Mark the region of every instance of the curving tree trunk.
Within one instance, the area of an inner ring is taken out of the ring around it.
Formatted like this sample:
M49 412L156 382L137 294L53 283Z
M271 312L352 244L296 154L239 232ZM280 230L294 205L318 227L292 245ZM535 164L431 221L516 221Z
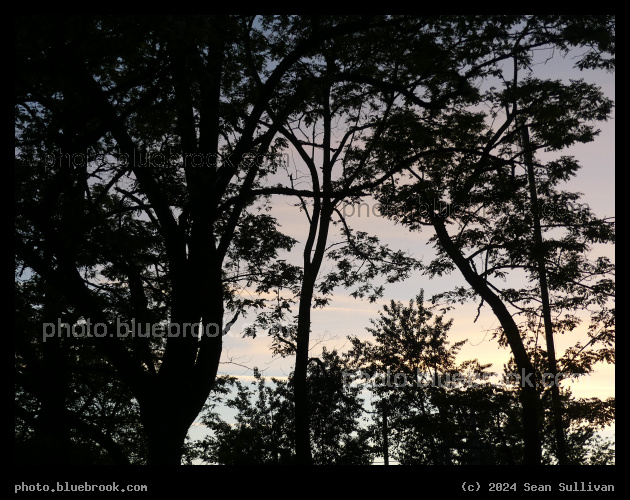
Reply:
M541 448L540 431L541 407L538 393L536 387L536 376L534 368L525 349L518 326L507 308L500 298L491 290L484 279L475 272L451 238L445 226L444 219L438 215L432 214L431 221L436 231L439 243L458 268L468 283L492 309L503 329L513 354L520 376L520 395L523 413L523 433L525 446L524 465L540 465L541 459Z

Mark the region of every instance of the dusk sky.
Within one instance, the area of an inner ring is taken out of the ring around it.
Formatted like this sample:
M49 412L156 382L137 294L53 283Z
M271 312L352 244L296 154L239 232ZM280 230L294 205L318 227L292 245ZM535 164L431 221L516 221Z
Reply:
M71 470L73 465L615 465L615 15L282 15L216 14L212 15L14 15L15 48L14 114L15 268L15 465L58 465ZM16 479L14 491L97 491L92 487L62 488L56 476L48 489ZM480 478L436 482L436 486L481 491ZM553 491L553 484L530 485L527 473L516 472L524 491ZM507 476L487 482L488 491L518 490ZM562 467L553 475L558 491L566 483ZM614 491L613 484L589 484L589 491Z
M355 335L366 340L372 338L365 328L370 326L370 319L378 318L378 311L392 299L407 303L423 288L427 301L435 294L466 284L457 269L448 276L431 279L418 273L403 282L387 285L383 298L374 303L350 297L349 293L339 290L326 308L313 310L312 321L311 355L316 356L324 345L342 351L348 347L347 335ZM575 156L583 167L564 189L584 193L583 199L599 217L615 217L614 112L609 122L597 124L602 133L593 142L576 146L557 154ZM483 307L477 321L473 323L479 303L469 302L447 313L446 318L454 318L454 324L450 331L450 342L468 340L460 352L459 361L476 358L482 363L492 363L491 371L501 373L510 355L509 348L500 348L489 332L500 325L488 305ZM220 373L237 376L243 380L252 379L251 368L257 367L265 377L287 377L292 369L294 358L273 358L270 351L271 338L263 334L254 339L241 337L242 325L254 320L251 314L233 325L231 332L224 339L224 348ZM433 233L433 228L428 228L422 233L411 233L405 228L394 224L363 206L360 213L346 219L352 228L376 235L393 248L405 250L427 263L433 258L434 250L426 243ZM551 62L533 67L535 75L557 79L583 79L601 86L606 96L615 100L615 79L613 73L573 70L571 57L563 59L557 55ZM303 242L308 228L304 214L299 212L291 198L277 197L272 212L282 226L281 230L301 242L293 250L291 260L299 264ZM574 397L614 397L614 366L599 364L593 376L571 385ZM557 352L560 356L565 348L584 338L589 318L586 322L570 335L556 337ZM594 248L590 256L606 255L614 260L614 249L610 245L606 248ZM290 155L290 164L297 159L297 155Z

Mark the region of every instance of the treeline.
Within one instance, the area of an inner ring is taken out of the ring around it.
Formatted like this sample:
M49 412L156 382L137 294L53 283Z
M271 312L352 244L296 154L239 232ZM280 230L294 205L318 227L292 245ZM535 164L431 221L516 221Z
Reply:
M517 378L495 373L474 359L456 363L456 356L465 341L449 344L448 335L452 323L428 310L421 294L407 305L392 301L382 312L371 328L372 342L349 336L352 347L345 353L323 349L320 357L310 359L308 375L313 463L321 465L368 465L372 464L431 465L514 465L522 463L524 448ZM295 462L295 433L292 379L264 378L256 368L250 383L231 377L220 378L220 386L199 419L208 429L208 437L188 440L183 460L191 464L256 465L289 465ZM562 402L566 412L566 437L569 462L574 465L610 465L615 463L614 441L600 436L598 432L613 420L615 401L577 398L565 389ZM542 464L557 464L557 453L551 419L547 419L543 425ZM550 383L538 382L545 413L551 412ZM224 408L235 416L227 419Z
M215 462L259 460L310 464L328 461L368 463L384 449L402 463L599 463L609 461L606 445L597 448L592 430L613 420L613 401L575 401L559 382L548 388L524 383L499 391L487 386L385 391L371 387L372 417L366 416L358 393L338 380L338 373L395 369L406 375L414 362L443 375L457 369L484 371L479 365L451 366L455 345L448 348L445 323L414 333L414 324L398 330L386 318L416 316L420 324L429 317L420 299L413 308L392 304L375 328L375 345L355 341L349 353L328 352L313 360L310 351L313 307L325 307L337 292L374 301L392 284L419 270L428 278L459 272L467 285L431 300L454 304L470 299L490 308L499 323L495 339L513 354L507 371L531 380L590 374L598 362L614 363L614 263L607 257L590 258L594 246L615 244L614 219L599 217L562 186L580 171L569 147L597 139L597 124L610 118L614 104L597 86L582 79L543 79L537 54L572 57L578 70L613 71L615 25L614 16L385 16L129 16L15 16L15 306L16 460L21 463L102 463L178 465L194 455ZM190 426L228 383L218 376L224 336L238 319L248 315L271 337L271 353L295 359L291 380L257 388L255 404L244 386L235 385L242 424L231 428L211 413L203 415L216 434L203 446L185 442ZM411 247L419 231L429 231L435 251L428 262L381 243L377 236L353 229L345 212L368 197L387 207L386 218L409 229ZM289 201L305 223L300 241L283 234L274 215L274 201ZM554 336L572 333L587 316L586 338L557 353ZM87 326L98 325L97 336L51 335L50 325ZM133 335L119 335L118 325L138 325ZM252 448L230 456L237 440ZM276 414L276 427L256 422ZM261 444L271 439L279 446L270 451ZM445 211L438 207L463 207L467 210ZM323 414L336 416L327 427ZM560 153L546 162L544 152Z

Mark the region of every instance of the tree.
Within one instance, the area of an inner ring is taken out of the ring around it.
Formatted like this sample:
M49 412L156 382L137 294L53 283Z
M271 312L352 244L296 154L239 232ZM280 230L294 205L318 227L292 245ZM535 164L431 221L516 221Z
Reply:
M17 190L16 249L17 262L46 281L47 285L63 296L83 320L104 326L106 333L98 344L140 405L142 422L148 441L148 463L178 464L187 430L202 407L214 383L219 362L226 314L231 312L231 321L247 306L261 307L262 302L238 300L237 287L259 282L261 288L275 285L273 277L288 266L273 262L279 248L288 249L294 243L276 230L274 222L251 193L279 166L274 139L283 118L300 106L305 85L293 78L294 67L327 39L370 28L370 20L360 16L316 32L304 30L292 35L281 21L272 36L266 37L248 16L182 16L153 18L141 16L44 17L24 16L16 18L16 168ZM167 326L155 366L145 326ZM113 334L121 323L129 325L133 317L142 326L130 343ZM270 103L278 122L262 129ZM277 99L287 87L299 89L290 100ZM145 262L135 253L139 244L144 250ZM134 215L128 224L125 214Z
M412 39L421 29L414 23L394 18L380 20L374 28L347 38L332 40L325 44L313 63L303 68L301 78L314 88L302 109L286 118L280 132L298 154L307 167L306 181L288 174L292 190L281 189L265 191L296 195L308 221L308 233L303 253L303 272L299 292L298 309L293 342L283 337L278 340L292 346L288 352L296 356L295 374L296 450L298 462L308 464L312 463L310 436L310 410L308 397L307 376L312 307L326 305L328 294L339 284L349 287L359 284L354 296L369 294L372 301L383 289L371 289L370 280L380 274L387 274L390 281L404 277L415 264L414 260L379 245L377 238L362 234L353 234L338 209L344 201L383 181L374 178L368 166L372 146L390 126L390 116L396 94L373 86L370 82L396 77L398 65L404 66L404 59L381 48L386 41L400 43L400 36ZM339 19L331 18L299 19L293 20L299 26L306 23L314 32L335 25ZM319 278L325 256L338 260L338 270ZM330 245L329 238L334 223L342 224L343 241ZM307 190L295 188L297 182L311 184ZM312 201L312 206L304 199L308 196ZM331 251L331 246L344 245ZM314 297L318 290L321 297ZM335 132L342 137L337 140Z
M465 106L475 105L478 95L475 82L496 74L497 63L512 56L512 47L504 41L514 35L523 19L517 16L472 17L388 16L369 30L325 43L310 65L303 67L304 78L314 90L305 97L307 105L296 113L287 116L286 123L279 130L307 166L307 175L289 176L292 189L282 187L260 190L265 193L292 194L300 199L299 206L306 212L309 228L303 255L303 271L295 336L296 368L296 415L298 455L303 463L310 463L306 378L311 306L325 304L326 298L314 299L314 291L325 254L339 260L338 271L326 275L318 288L324 295L340 283L351 287L358 281L363 283L353 294L362 295L371 287L366 282L380 272L390 272L390 282L409 271L413 265L399 253L391 254L378 246L378 239L363 233L353 234L339 209L341 205L357 203L362 195L373 193L384 181L422 158L433 158L451 152L450 145L456 120L470 121L470 116L458 111ZM394 144L417 113L422 124L411 136L403 135L418 154L402 160L387 148L407 151L408 143L401 147ZM339 21L334 18L315 18L275 21L282 23L294 23L297 30L306 25L314 32ZM342 225L342 232L347 242L345 248L326 252L332 225L335 221ZM548 42L549 37L557 37L558 26L547 26L542 19L536 28L552 30L548 34L539 33L524 45L533 48ZM310 182L310 189L297 189L296 183ZM383 289L374 289L370 298L377 296ZM312 198L311 213L305 198ZM561 36L553 43L561 44ZM537 431L531 429L532 440Z
M494 386L490 381L489 365L480 365L476 359L457 363L455 359L465 340L451 345L447 339L452 322L432 313L424 304L424 297L422 292L407 305L393 301L386 305L368 330L374 338L373 342L350 337L352 348L347 354L353 368L353 375L348 379L361 385L366 383L372 395L373 419L373 432L377 441L382 443L386 437L391 449L392 458L403 464L428 465L459 465L513 463L520 450L520 438L512 432L517 402L511 391ZM387 437L382 425L385 414L387 419Z
M255 368L252 389L237 379L231 380L231 385L236 388L236 395L224 402L228 407L236 410L235 423L226 422L220 413L214 411L216 405L209 405L201 421L210 429L211 434L203 440L192 444L196 458L208 463L232 465L286 465L298 463L296 451L295 400L294 395L295 385L294 372L286 380L273 378L270 383ZM307 379L312 423L310 427L313 463L317 465L367 465L372 462L373 452L365 429L361 429L361 421L364 413L363 402L359 395L359 388L344 384L345 366L339 353L324 348L320 357L310 359Z
M15 131L16 135L16 263L63 297L78 322L104 326L98 348L137 401L148 445L148 463L179 464L186 433L214 386L222 348L222 335L241 314L271 305L261 297L247 300L238 291L253 286L258 292L301 287L296 328L296 421L300 462L309 463L309 412L306 380L311 307L320 303L314 292L326 249L332 220L342 203L353 203L420 159L435 161L436 172L481 123L479 116L461 110L479 101L475 81L497 74L499 63L514 57L526 65L525 51L548 44L561 48L591 43L594 48L579 62L585 66L612 65L603 55L615 49L609 38L610 18L546 16L435 17L413 16L65 16L53 19L40 16L16 17ZM370 255L379 242L366 234L354 232L339 218L346 245L329 254L339 260L339 268L318 286L324 295L336 284L360 285L356 294L377 293L366 281L385 270L395 280L414 264L395 251ZM291 195L312 202L302 270L278 258L278 251L291 249L296 242L280 233L267 209L269 195ZM284 186L270 186L282 163L279 154L291 144L308 166L310 186L301 190L290 178ZM467 194L476 184L513 117L508 114L505 124L478 154L479 163L459 194ZM526 403L529 449L536 449L535 399ZM515 329L507 332L520 368L531 370ZM133 320L140 325L131 339L110 334ZM333 138L334 117L347 121L340 140ZM313 136L299 137L300 120ZM366 275L358 272L363 262L369 266ZM152 334L157 326L164 334L156 339ZM286 311L284 303L269 316ZM335 164L344 166L340 174L332 171Z
M573 311L595 306L594 317L606 316L606 303L611 296L610 263L605 259L589 263L585 257L589 244L614 241L609 221L599 220L585 208L570 214L543 214L545 229L566 232L556 239L545 236L543 254L541 237L532 239L531 190L543 172L548 177L544 185L539 184L540 204L566 208L567 203L576 200L576 195L556 191L554 186L573 175L578 167L573 158L563 157L546 165L537 164L534 182L528 182L527 160L513 147L527 124L534 135L525 155L541 149L559 151L576 143L591 141L598 134L592 123L607 118L612 104L597 88L582 81L563 82L517 77L519 71L531 71L531 48L555 46L566 52L572 46L584 44L593 48L576 64L580 67L610 67L615 63L604 59L606 54L614 54L614 28L612 20L604 16L577 18L526 16L518 28L514 25L501 52L488 62L512 61L513 74L505 77L499 67L488 73L504 84L504 91L492 87L477 95L477 109L455 108L441 118L443 125L452 129L441 136L448 147L439 155L421 157L406 145L426 130L426 120L411 113L403 133L389 139L392 143L383 152L410 166L407 180L401 177L384 187L381 198L388 216L414 230L427 226L432 227L438 256L426 269L429 276L441 275L457 268L470 286L444 295L454 302L477 297L490 306L499 321L502 342L511 348L517 370L524 382L521 388L526 463L539 464L541 455L540 426L542 415L536 387L526 382L536 379L536 371L523 339L527 329L519 326L512 313L514 309L528 318L530 331L541 316L540 310L530 305L539 303L541 258L550 277L549 289L557 292L560 297L552 306L558 315L566 307ZM525 289L501 288L495 280L507 278L508 270L525 270L536 285ZM610 354L608 333L589 343L601 342L598 359L606 359ZM570 315L555 322L556 331L575 328L576 318ZM449 233L448 225L456 227L456 234ZM526 175L517 173L522 165ZM587 280L600 281L592 286Z
M425 306L422 292L407 304L393 301L386 305L368 330L372 335L373 341L364 341L350 336L352 347L346 355L348 366L346 381L352 387L369 391L372 421L368 428L376 447L401 464L420 465L522 465L525 456L519 383L514 376L514 360L504 366L503 374L489 372L490 365L482 365L476 360L454 361L465 340L450 345L447 336L452 323ZM568 461L574 465L611 464L610 443L598 437L596 431L612 420L614 409L614 400L601 401L595 398L588 401L573 398L569 390L562 390L562 404L566 411L566 441ZM554 436L554 420L545 419L542 435L542 464L557 463L557 442ZM545 413L552 411L551 386L537 387ZM546 353L540 348L530 356L539 372L546 362Z
M558 389L562 411L562 429L564 436L566 464L573 465L607 465L614 464L614 441L601 436L599 432L614 422L615 397L610 397L605 400L597 398L575 398L570 388L562 387L551 378L548 371L548 358L546 349L538 345L535 336L527 341L527 348L538 374L546 374L537 384L544 418L542 422L542 464L547 465L560 465L555 414L557 402L553 400L554 386ZM518 382L514 374L514 363L511 359L504 367L504 380L508 388L518 388ZM562 380L584 376L583 367L575 375L564 368L559 373L563 376ZM564 367L565 354L559 360L559 366Z
M27 465L44 465L61 462L74 465L97 464L137 464L146 461L146 441L137 432L140 425L139 410L128 388L117 376L100 353L93 339L85 339L85 324L78 324L71 318L76 315L59 296L46 289L43 281L35 277L16 286L15 297L16 314L15 329L16 364L15 369L16 394L15 405L16 425L15 463ZM60 317L68 334L62 337L52 336L52 329ZM42 324L47 325L44 334L50 334L42 339Z

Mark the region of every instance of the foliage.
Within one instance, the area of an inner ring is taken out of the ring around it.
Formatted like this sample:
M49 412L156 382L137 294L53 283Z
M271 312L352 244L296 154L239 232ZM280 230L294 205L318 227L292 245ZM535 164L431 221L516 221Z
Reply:
M296 440L301 462L309 463L309 441L315 462L363 461L369 454L348 430L359 411L337 384L343 362L330 353L314 364L308 357L311 307L324 307L341 286L372 301L384 294L384 284L403 279L422 265L410 256L382 245L376 236L353 230L340 210L375 195L390 218L414 230L434 226L437 257L423 268L432 277L466 265L477 284L445 296L459 301L480 295L480 285L518 312L522 331L535 335L538 311L535 261L539 250L531 244L523 152L516 143L524 126L532 129L532 151L555 151L596 138L595 122L607 119L613 104L596 87L579 80L567 82L539 79L532 70L534 50L551 49L566 55L574 47L587 48L576 60L578 68L614 68L614 18L610 16L424 16L420 15L258 16L29 15L15 17L16 80L14 88L16 312L16 428L23 444L61 429L59 443L108 448L94 460L179 464L186 433L216 386L223 335L240 316L252 312L273 336L275 353L297 355L293 383L282 387L294 400ZM545 214L544 258L549 270L557 333L575 330L580 309L591 312L590 340L567 351L561 361L572 374L590 371L596 362L614 360L613 263L585 258L592 245L615 242L612 224L581 208ZM542 202L555 208L577 203L579 197L558 188L580 168L571 157L536 164L536 179ZM309 222L300 266L290 259L298 241L282 233L274 216L272 197L290 195ZM436 373L452 371L458 345L446 347L447 325L435 321L435 338L424 345L433 361L422 360ZM41 340L41 325L65 318L70 325L103 324L105 336ZM267 452L268 426L248 425L248 438L237 443L258 461L280 460ZM439 390L424 399L427 423L457 421ZM319 427L318 406L307 403L312 395L341 417L331 429ZM525 355L520 333L501 324L500 340ZM518 288L496 285L516 272L524 272L531 285ZM243 417L258 422L262 414L248 414L249 392L238 388ZM283 153L295 151L306 170L290 170ZM263 409L281 397L258 387ZM435 451L420 460L438 462L457 455ZM185 325L193 329L189 335L154 335L155 328L171 334ZM439 440L449 450L453 431L443 428ZM120 325L138 325L134 335L117 335ZM286 331L276 327L293 314L296 303L299 311ZM222 428L227 440L236 439L232 428ZM224 448L220 460L236 461ZM141 428L144 434L131 445L132 435ZM328 270L321 265L327 257L335 264ZM530 362L516 355L519 366Z
M194 459L208 463L232 465L286 465L295 463L295 421L292 375L287 380L272 378L270 383L255 369L253 381L248 385L238 380L232 380L231 385L236 391L233 397L225 401L225 406L236 412L234 424L229 422L212 406L208 407L202 418L202 423L210 429L210 435L204 439L191 444ZM344 367L342 359L337 352L324 349L320 358L312 358L308 373L310 411L312 422L310 429L313 449L313 463L323 465L367 465L371 463L373 456L366 429L362 429L363 402L357 389L344 385Z
M138 431L141 426L139 408L128 388L117 376L100 352L94 338L87 338L87 325L76 321L77 313L49 290L40 278L16 282L15 297L15 417L15 463L25 465L45 465L62 461L75 465L98 464L146 464L146 441ZM51 335L61 321L61 337Z
M522 418L517 383L510 375L515 373L513 363L505 367L502 380L497 373L488 372L489 365L480 365L477 360L454 361L464 341L449 345L447 334L452 322L433 314L425 305L422 292L407 305L392 301L379 312L379 317L368 330L373 335L373 342L351 337L352 348L347 354L353 374L351 379L368 389L373 412L370 427L377 450L383 450L384 442L383 416L386 412L389 455L401 464L428 465L515 465L523 462ZM589 400L575 399L567 389L562 394L566 413L567 437L571 463L575 465L614 463L614 450L609 440L602 438L599 432L614 419L614 398L604 401L594 398ZM549 418L543 430L543 463L555 463L555 442ZM545 413L549 413L551 407L550 390L540 388Z
M383 443L383 411L387 416L391 457L402 464L429 465L449 464L514 463L518 456L520 443L513 436L517 404L512 392L495 387L489 381L488 365L480 365L476 359L457 363L455 359L465 340L450 345L447 336L453 321L445 321L443 316L435 316L424 304L423 292L407 305L393 301L379 312L379 317L368 330L374 338L373 342L351 338L352 348L348 354L357 373L356 380L366 379L371 394L374 411L373 430L379 443Z

